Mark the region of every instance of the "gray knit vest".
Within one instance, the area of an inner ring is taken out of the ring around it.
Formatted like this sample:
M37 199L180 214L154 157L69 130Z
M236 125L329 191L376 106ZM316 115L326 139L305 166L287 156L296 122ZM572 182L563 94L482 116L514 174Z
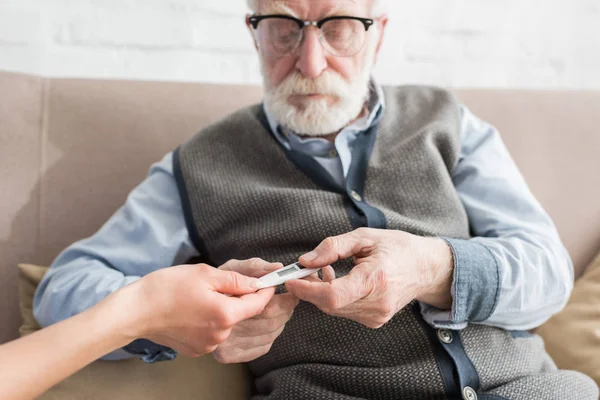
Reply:
M206 260L214 265L220 265L231 259L261 258L286 264L294 262L302 254L313 249L323 238L348 232L361 225L400 230L419 235L469 239L469 222L451 179L460 149L461 114L458 102L447 91L421 87L401 87L385 89L386 111L377 128L362 134L371 148L363 152L362 163L351 184L343 190L328 190L314 169L302 167L274 138L265 123L260 105L244 109L203 130L175 152L174 168L191 237ZM571 398L590 399L598 392L588 379L576 373L558 371L544 351L542 339L533 335L515 335L496 328L472 325L460 332L450 331L452 342L424 323L416 303L411 303L382 328L373 330L349 320L327 316L309 303L301 303L268 354L250 363L258 399L414 399L473 398L475 392L482 398L539 399ZM335 265L337 277L346 274L352 267L350 261Z

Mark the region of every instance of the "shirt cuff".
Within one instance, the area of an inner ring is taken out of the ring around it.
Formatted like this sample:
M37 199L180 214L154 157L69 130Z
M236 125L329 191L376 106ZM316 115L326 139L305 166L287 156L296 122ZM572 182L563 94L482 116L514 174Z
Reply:
M427 323L436 328L442 328L458 330L463 329L471 322L479 323L488 319L495 311L500 293L500 285L499 266L495 258L485 245L478 242L458 239L442 238L450 246L454 259L454 280L451 288L453 300L451 311L442 310L420 302L421 312L423 317Z
M150 364L162 361L170 361L175 359L178 352L168 347L157 344L146 339L137 339L122 349L131 354L138 355L142 361Z
M105 361L117 361L134 358L135 356L128 352L127 352L121 348L120 348L102 357L100 360Z

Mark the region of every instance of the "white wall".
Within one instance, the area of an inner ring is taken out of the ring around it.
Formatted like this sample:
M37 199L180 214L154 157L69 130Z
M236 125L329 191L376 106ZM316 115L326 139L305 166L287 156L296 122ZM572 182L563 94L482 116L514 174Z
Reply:
M246 9L244 0L0 0L0 69L22 71L50 76L95 77L245 83L260 83L257 60L243 20ZM600 0L391 0L393 4L387 38L377 69L377 77L384 83L426 83L460 87L566 88L600 88Z

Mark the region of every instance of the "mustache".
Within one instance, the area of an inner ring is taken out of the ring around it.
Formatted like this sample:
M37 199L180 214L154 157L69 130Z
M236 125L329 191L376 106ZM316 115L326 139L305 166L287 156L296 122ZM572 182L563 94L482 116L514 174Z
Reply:
M288 96L295 95L306 95L315 94L330 95L340 97L351 95L350 84L343 79L340 75L332 71L327 71L313 79L304 77L300 72L293 72L280 83L276 90L280 93Z

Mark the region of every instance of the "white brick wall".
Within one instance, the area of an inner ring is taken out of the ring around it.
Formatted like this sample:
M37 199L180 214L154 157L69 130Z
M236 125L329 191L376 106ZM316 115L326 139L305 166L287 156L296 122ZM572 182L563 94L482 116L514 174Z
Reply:
M89 77L246 83L260 82L257 59L243 21L245 0L0 0L0 69L21 71L52 76ZM426 83L462 87L559 88L600 88L600 0L392 0L391 19L376 74L380 81L386 83Z

